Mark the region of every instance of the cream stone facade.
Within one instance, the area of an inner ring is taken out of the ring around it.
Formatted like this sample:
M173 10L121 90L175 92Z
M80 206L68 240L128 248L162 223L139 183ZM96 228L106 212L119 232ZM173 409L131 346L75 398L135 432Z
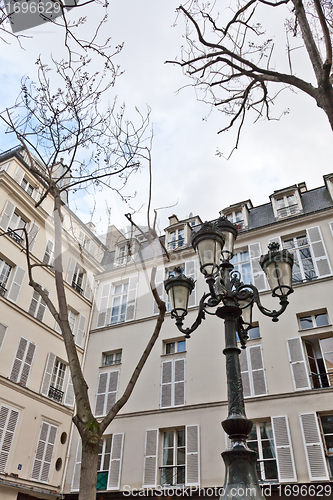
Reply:
M52 210L54 201L48 195L36 209L35 204L45 189L30 171L20 148L16 148L0 156L0 232L8 232L0 237L0 500L51 499L60 498L63 487L64 473L68 457L74 402L74 396L66 353L63 341L55 320L39 296L29 285L23 233L10 231L24 226L28 232L32 263L38 266L33 269L34 278L49 292L49 296L57 306L54 275L52 268L40 267L42 263L52 266L54 241ZM92 303L95 285L94 275L103 269L100 263L106 249L90 230L64 205L64 254L63 259L65 283L70 319L79 357L83 360L91 319ZM41 167L36 159L36 167Z
M254 325L246 349L241 351L241 364L247 416L255 422L248 445L259 452L258 474L266 496L289 497L310 498L314 496L333 498L333 326L333 217L332 176L324 176L325 186L308 191L304 183L274 192L267 204L254 208L250 199L223 209L220 212L239 226L233 263L246 283L252 282L259 288L262 305L272 310L279 307L277 299L272 296L258 261L270 242L277 241L294 254L294 290L287 309L276 324L254 308ZM220 423L227 417L227 403L223 322L210 315L186 341L167 312L162 330L130 399L110 426L100 446L97 498L102 499L150 494L184 497L189 490L195 495L217 498L224 481L224 465L220 455L229 445ZM97 278L96 298L84 368L92 404L97 417L104 415L112 403L123 391L153 331L157 310L148 287L154 252L143 238L127 246L134 249L125 255L119 249L125 243L119 240L103 260L104 270ZM185 325L191 326L197 316L199 299L207 289L189 240L191 231L202 224L199 216L181 220L173 215L162 239L170 254L169 261L163 247L156 245L158 266L156 282L159 295L165 298L163 281L176 265L184 266L185 274L197 280ZM65 485L66 499L77 498L80 467L80 442L74 429Z

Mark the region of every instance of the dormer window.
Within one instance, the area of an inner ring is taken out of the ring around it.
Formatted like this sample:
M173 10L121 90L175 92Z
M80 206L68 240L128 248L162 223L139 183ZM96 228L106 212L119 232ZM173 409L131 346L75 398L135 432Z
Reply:
M270 196L272 204L273 211L276 218L280 219L293 216L302 213L302 204L301 195L307 188L300 184L276 191Z
M26 191L28 195L32 197L34 192L34 188L29 182L26 178L23 178L22 182L21 183L21 187Z
M185 244L185 237L184 228L180 228L169 233L169 250L174 250L177 248L183 247Z
M116 254L116 264L118 265L122 265L127 263L128 262L129 262L131 256L130 254L128 242L123 244L117 247Z
M240 230L244 229L245 225L244 220L243 213L240 209L239 211L234 211L226 215L226 218L230 221L235 224L237 224L238 230Z
M294 194L290 194L276 199L277 207L277 211L278 217L285 217L293 215L299 212L299 207L296 198Z

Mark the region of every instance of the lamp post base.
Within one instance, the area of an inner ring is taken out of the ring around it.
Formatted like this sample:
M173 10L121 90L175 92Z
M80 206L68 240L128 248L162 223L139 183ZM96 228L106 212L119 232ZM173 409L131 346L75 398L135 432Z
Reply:
M262 494L258 481L256 470L257 455L255 451L248 449L241 445L235 447L222 453L222 455L226 468L226 474L223 494L220 498L220 500L265 500L265 498Z

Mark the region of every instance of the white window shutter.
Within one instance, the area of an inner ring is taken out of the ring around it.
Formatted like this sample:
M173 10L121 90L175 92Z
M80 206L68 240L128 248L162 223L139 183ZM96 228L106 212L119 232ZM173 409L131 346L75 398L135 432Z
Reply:
M277 465L279 477L279 481L285 483L296 482L297 480L296 472L293 454L288 420L287 416L276 416L271 417L274 439L276 451Z
M2 323L0 323L0 350L1 350L3 343L7 330L8 327Z
M44 254L42 263L48 265L52 266L54 262L54 243L52 240L48 240L47 243Z
M16 304L25 275L25 270L17 266L15 270L14 276L7 297L8 299Z
M21 337L18 346L15 356L9 379L17 384L18 380L25 355L28 342L25 338Z
M152 429L146 431L145 444L144 467L143 480L143 487L155 487L157 483L157 466L158 444L158 429Z
M20 185L23 179L24 175L24 170L19 166L18 165L13 176L13 179Z
M39 306L37 312L36 317L39 321L43 321L46 308L46 303L42 297L40 295L40 299ZM49 291L44 288L44 291L48 297L49 294Z
M96 328L100 328L105 326L105 325L108 321L110 315L109 302L110 295L111 289L111 283L105 283L107 284L103 284L101 292L100 305L98 313L97 320Z
M0 472L5 473L7 463L10 452L12 441L14 436L15 430L19 415L19 411L8 407L3 404L0 409Z
M196 260L192 260L185 263L185 274L188 278L192 278L195 282L196 280ZM195 306L196 304L196 287L195 287L190 295L188 305L188 307Z
M251 346L246 348L245 350L249 349L248 350L251 366L251 374L253 389L253 395L256 396L267 394L267 389L266 385L265 372L263 363L263 359L262 346L260 345Z
M259 262L261 255L261 246L259 241L258 243L254 243L249 245L249 250L250 260L254 285L256 286L259 291L267 290L267 284L265 274L260 265Z
M242 383L243 387L244 397L248 397L251 396L250 375L247 356L247 347L246 349L242 349L240 354L239 357L241 373Z
M49 388L51 383L51 378L53 370L54 365L56 358L55 354L54 354L50 352L48 355L43 380L41 388L41 394L47 397L48 397Z
M98 381L97 391L96 395L95 412L95 416L100 416L104 415L104 409L105 405L106 393L108 377L108 373L100 373Z
M29 251L31 252L33 250L39 229L40 229L39 226L34 223L31 223L29 227L28 236Z
M49 473L51 465L53 454L57 431L57 427L53 425L43 421L42 424L39 439L36 450L34 462L31 475L31 479L43 482L48 482L49 477Z
M84 331L86 319L83 315L80 314L79 316L79 320L77 322L77 328L75 338L75 343L80 347L82 347L83 339L84 335Z
M199 425L187 425L186 430L186 486L199 486L200 482L200 472L199 449Z
M87 272L86 278L86 282L84 294L85 298L90 301L92 297L93 285L93 278L92 274L88 273Z
M123 433L112 434L112 440L110 458L109 474L108 479L107 490L119 490L120 486L121 469L124 435Z
M174 406L179 406L185 404L185 358L181 359L175 359L174 362Z
M70 258L68 269L66 277L66 282L71 285L72 285L72 282L75 268L76 264L76 261L72 258Z
M136 276L129 278L128 294L127 299L126 317L126 321L134 320L135 318L136 300L137 294L138 280L138 276Z
M326 461L326 459L322 442L320 432L317 416L315 412L307 413L300 414L301 427L307 462L310 481L325 481L330 479Z
M300 337L295 338L287 339L287 344L290 363L293 381L295 390L305 390L311 388L308 371L305 360L303 348L302 341Z
M12 162L7 162L0 165L0 171L2 170L7 171L8 168L11 163Z
M115 370L108 373L108 386L107 397L105 414L107 414L117 400L117 393L118 389L119 375L120 371L119 370Z
M307 235L311 246L312 254L314 258L314 262L317 270L317 277L323 277L332 275L332 271L331 267L319 225L311 228L307 229Z
M5 231L7 231L9 223L14 212L15 208L14 204L8 200L7 201L5 206L0 219L0 228Z
M40 297L39 293L35 290L34 289L28 312L28 313L34 317L35 317L36 312L40 298Z
M162 361L161 378L161 408L170 407L172 406L172 386L173 364L172 360L168 361Z
M18 381L22 386L26 387L30 372L36 348L35 344L31 342L28 342L26 350L24 359L23 360L22 371L21 369L20 377Z
M73 407L75 402L75 396L74 391L71 374L69 370L69 372L66 390L65 394L64 403L66 406Z
M155 280L156 290L161 300L164 300L164 280L165 272L164 268L160 269L157 269L156 274ZM155 315L159 313L158 305L157 304L154 298L153 299L153 315Z
M71 487L71 491L79 491L80 483L81 464L82 456L82 442L80 436L79 438L78 445L77 447L76 460L73 473L72 483Z

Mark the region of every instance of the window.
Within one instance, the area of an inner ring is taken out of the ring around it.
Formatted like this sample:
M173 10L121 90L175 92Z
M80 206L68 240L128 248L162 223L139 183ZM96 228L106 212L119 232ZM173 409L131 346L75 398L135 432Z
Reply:
M36 345L23 337L21 337L18 346L9 379L13 382L17 383L24 387L26 387L32 364L36 348Z
M12 266L5 261L1 258L0 259L0 296L4 296L7 290L6 286L9 278L12 267Z
M328 321L327 313L325 312L321 312L323 313L320 313L304 316L299 317L299 318L300 329L302 330L319 327L323 326L327 326L329 324Z
M39 439L36 450L34 462L31 475L31 479L38 481L44 482L48 482L50 469L53 455L57 432L57 427L44 421L42 423Z
M65 362L57 357L56 355L50 352L47 358L41 389L41 394L50 399L58 403L63 403L70 406L72 405L73 395L73 388L71 378ZM64 384L67 373L67 386L65 391ZM64 393L65 394L65 400L64 401Z
M9 223L8 230L9 234L13 240L20 244L21 246L24 242L24 234L23 229L26 227L27 223L18 212L14 211L14 212ZM22 230L13 231L17 229L21 229Z
M330 476L333 477L333 415L321 415L320 418L321 426L322 430L322 434L324 438L325 450L330 471Z
M111 316L110 323L111 325L125 322L126 317L127 299L128 287L128 283L125 283L114 286L113 299L111 312Z
M96 400L95 409L95 416L102 416L107 414L117 399L117 395L119 376L119 370L115 370L113 371L100 373L97 386Z
M333 339L331 336L326 338L306 340L304 342L311 382L314 389L325 387L333 386Z
M111 447L111 442L112 438L110 436L103 439L99 442L98 462L97 475L97 481L96 490L107 490L107 486L109 470L110 463Z
M153 487L157 485L165 486L174 485L199 486L200 482L200 474L199 425L188 425L184 427L178 427L171 429L150 429L146 431L145 445L144 468L143 487ZM159 476L157 473L159 464ZM157 455L160 449L160 456Z
M185 243L185 236L184 228L180 228L180 229L172 231L169 234L169 238L168 249L170 250L174 250L177 248L183 247Z
M116 264L121 265L126 263L130 260L131 254L130 256L129 248L127 244L125 244L117 248L117 251L118 255L116 259Z
M37 318L38 320L43 321L44 316L46 308L46 303L38 292L34 290L30 304L28 311L28 313L32 316ZM48 296L50 294L49 293L45 288L44 291Z
M64 393L62 390L63 388L64 379L66 368L66 364L57 358L54 363L51 378L51 383L49 388L48 397L58 402L62 402L62 400Z
M183 340L176 341L170 342L165 342L165 354L171 354L175 353L184 352L186 351L186 341L185 339Z
M73 334L74 334L76 319L78 315L78 314L71 309L68 308L68 320L70 328Z
M251 265L250 260L250 255L248 250L244 250L236 253L230 262L233 264L235 271L238 271L241 275L241 281L245 284L249 284L253 282L252 275Z
M179 358L168 361L162 361L161 378L161 402L160 404L161 408L185 405L185 358Z
M285 217L293 215L299 212L299 209L296 198L294 194L290 194L276 199L278 217Z
M254 450L258 453L257 472L259 481L273 480L278 481L278 475L276 459L276 454L271 421L267 421L265 422L260 422L254 423L247 442L250 449Z
M52 266L54 262L54 243L50 240L48 240L44 254L42 262L43 262L43 264Z
M292 283L299 283L305 281L309 281L316 278L316 273L308 239L306 234L303 235L284 240L283 243L283 248L288 250L293 255L294 259L294 263L292 271Z
M117 364L121 364L122 352L121 350L110 353L103 353L103 366L107 366Z
M237 224L238 230L240 230L244 229L245 226L244 219L242 211L234 211L225 216L228 220L235 224Z
M0 412L0 454L1 458L0 465L0 471L2 474L6 472L6 467L15 431L19 415L19 411L4 405L1 405Z
M160 482L161 486L172 485L185 485L185 461L186 457L185 436L185 429L179 429L177 430L168 430L163 432L163 437L162 466L160 469Z
M27 179L23 178L21 183L21 187L26 191L28 195L32 197L34 192L34 188L29 182Z
M253 340L259 338L260 338L261 335L260 334L259 325L256 325L252 327L254 328L249 329L248 332L248 340ZM237 331L236 333L237 340L238 342L240 341L239 338Z
M72 286L76 291L82 295L83 295L83 290L82 286L83 284L84 272L82 268L77 264L76 263L74 270L74 272L72 280Z

